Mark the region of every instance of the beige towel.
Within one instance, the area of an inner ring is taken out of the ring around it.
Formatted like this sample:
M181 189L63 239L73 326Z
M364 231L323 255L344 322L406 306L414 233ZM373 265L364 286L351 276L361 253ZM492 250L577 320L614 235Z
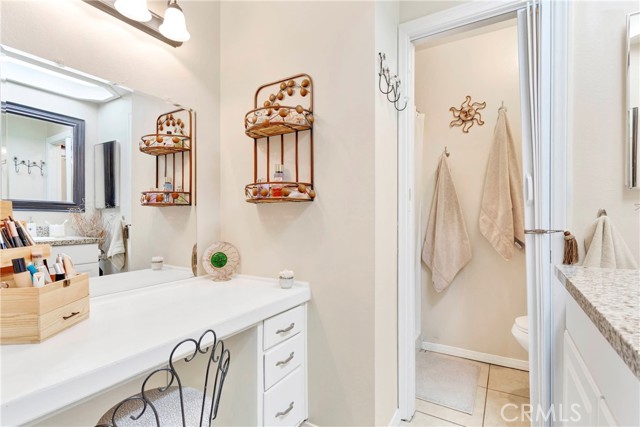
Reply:
M126 252L124 234L124 224L121 218L116 218L113 222L110 232L110 240L109 247L106 253L107 258L119 272L124 268L126 261Z
M437 171L436 186L427 225L422 254L422 260L432 273L432 279L435 290L440 292L450 285L456 275L471 259L471 249L465 223L447 161L447 157L443 154L440 160Z
M582 266L589 267L628 269L638 269L637 265L633 255L624 240L615 227L613 223L606 215L601 215L586 231L585 245L586 255Z
M504 109L500 109L498 118L494 133L494 142L490 152L486 174L479 221L480 231L505 260L511 259L514 252L514 243L520 247L524 247L524 203L520 160L514 145L514 141L508 120Z

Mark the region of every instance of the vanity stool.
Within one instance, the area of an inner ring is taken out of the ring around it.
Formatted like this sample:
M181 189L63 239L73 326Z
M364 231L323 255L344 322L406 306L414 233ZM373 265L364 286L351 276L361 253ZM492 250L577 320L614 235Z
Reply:
M177 344L171 352L167 367L159 368L148 375L142 384L141 392L125 399L108 410L99 420L96 427L126 427L130 426L159 427L190 427L194 426L209 427L217 415L222 390L230 361L230 351L226 349L222 340L218 340L213 330L207 330L197 339L186 339ZM188 364L199 354L207 356L202 390L191 387L184 386L174 365L174 361L184 360ZM165 374L167 385L158 388L146 389L147 384L152 377Z

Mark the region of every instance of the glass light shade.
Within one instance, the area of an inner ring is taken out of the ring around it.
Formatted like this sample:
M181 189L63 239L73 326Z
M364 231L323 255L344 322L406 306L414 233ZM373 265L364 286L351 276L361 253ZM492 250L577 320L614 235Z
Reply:
M176 3L172 3L166 9L163 22L159 27L160 33L167 38L175 41L184 42L190 39L190 34L187 30L186 25L185 18L181 8Z
M151 20L152 16L148 8L147 4L147 0L116 0L114 5L117 11L126 17L133 20L140 22L146 22Z

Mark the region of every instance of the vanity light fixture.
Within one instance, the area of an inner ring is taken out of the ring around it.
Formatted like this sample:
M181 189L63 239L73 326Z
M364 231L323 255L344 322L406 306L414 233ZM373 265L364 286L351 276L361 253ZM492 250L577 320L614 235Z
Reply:
M162 24L159 28L160 33L169 39L181 42L188 41L190 38L190 34L187 29L184 13L177 3L177 0L169 0L167 8L164 15L164 20Z
M149 22L152 18L151 12L148 10L147 0L115 0L114 6L118 12L126 17L135 21L142 22Z
M117 9L116 3L119 5L121 1L125 3L145 3L142 7L146 7L146 0L82 0L86 3L136 28L174 47L178 47L182 45L183 40L173 39L163 34L160 29L164 22L163 17L147 9L147 12L151 15L151 19L146 22L141 22L126 16ZM167 10L177 8L176 12L181 15L184 22L184 16L177 4L173 8L170 1ZM186 26L183 24L184 30L182 34L184 39L185 32L187 36L184 40L185 41L189 38L189 34L186 30ZM168 17L165 11L165 18L169 18ZM166 33L173 35L173 32Z

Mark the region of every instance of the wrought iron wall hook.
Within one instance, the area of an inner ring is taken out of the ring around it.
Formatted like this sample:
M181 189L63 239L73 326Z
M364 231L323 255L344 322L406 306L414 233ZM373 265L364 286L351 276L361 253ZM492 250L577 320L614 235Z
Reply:
M19 166L24 165L28 167L28 166L25 160L20 161L19 162L17 157L14 157L13 160L14 160L15 172L18 173L19 173Z
M404 97L404 106L400 109L398 103L402 97L400 91L401 81L396 74L391 75L389 67L385 64L386 56L384 52L379 52L379 70L378 74L379 78L379 89L382 94L386 95L388 101L394 104L397 111L401 111L405 110L408 104L408 100ZM383 88L383 78L386 85L386 89Z
M39 168L41 176L44 176L44 167L45 163L44 161L40 161L39 164L34 161L32 162L28 162L27 164L28 170L28 174L31 174L31 168Z

